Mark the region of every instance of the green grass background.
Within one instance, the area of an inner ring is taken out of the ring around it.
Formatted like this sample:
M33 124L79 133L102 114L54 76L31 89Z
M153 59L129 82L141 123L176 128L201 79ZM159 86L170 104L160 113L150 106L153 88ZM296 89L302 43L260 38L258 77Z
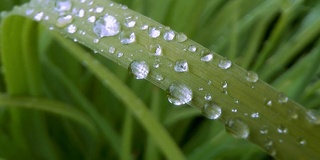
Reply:
M52 40L45 28L26 20L20 25L30 25L29 32L13 33L13 37L23 38L23 34L34 37L34 41L17 41L17 46L26 45L32 55L22 55L10 63L16 64L6 73L0 72L0 106L27 106L22 109L0 107L0 158L11 159L165 159L162 153L149 136L139 122L134 119L122 102L91 73L58 42ZM320 68L319 64L320 60L320 2L316 0L268 0L202 0L163 0L159 1L151 0L116 0L128 7L168 26L177 31L186 33L193 40L228 58L244 68L258 73L260 78L285 93L291 98L306 107L318 110L320 105ZM202 117L199 111L187 106L181 107L175 107L168 103L164 92L147 82L134 80L127 71L116 64L96 54L92 55L105 65L139 97L150 108L157 119L168 131L188 159L272 159L264 151L247 141L233 138L225 133L223 125L217 122L208 120ZM24 3L24 1L1 0L0 5L0 11L9 10L15 5ZM10 86L3 81L6 74L12 74L14 78ZM18 65L26 62L35 68L26 68L28 72L19 74L24 67ZM35 79L23 81L26 76L22 74L32 74ZM8 94L22 97L10 98ZM93 126L93 121L101 127ZM58 109L60 108L71 108L70 110ZM19 47L11 49L19 51ZM37 111L40 109L48 112ZM25 86L34 86L29 88Z

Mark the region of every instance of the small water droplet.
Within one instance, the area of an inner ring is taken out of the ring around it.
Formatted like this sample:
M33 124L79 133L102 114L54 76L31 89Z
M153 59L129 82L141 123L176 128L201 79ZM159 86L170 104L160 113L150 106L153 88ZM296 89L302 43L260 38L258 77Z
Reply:
M263 136L264 135L268 134L269 130L268 130L267 126L263 126L262 128L261 126L260 132Z
M221 59L218 65L221 69L227 69L231 67L232 66L232 62L231 61L226 59L222 59L222 61Z
M148 52L152 55L157 56L161 56L162 54L162 49L160 45L158 44L151 44L149 47L149 51L151 52Z
M89 17L88 18L88 22L93 23L96 21L96 17L95 16L91 16Z
M95 43L99 43L100 41L101 40L96 38L92 41Z
M120 32L121 28L120 24L117 19L113 16L106 14L106 15L99 17L94 23L93 31L97 36L102 37L109 36L113 36L117 35Z
M211 79L210 81L209 79L207 82L208 85L211 85L212 83Z
M272 102L271 100L266 100L265 104L267 107L271 107L273 103Z
M238 110L234 108L235 109L231 109L231 112L236 113L237 113Z
M265 146L273 146L273 142L270 138L266 138L264 141Z
M27 16L31 15L34 11L34 9L27 9L25 12L25 13Z
M165 32L163 36L164 38L164 40L168 41L172 41L173 40L175 36L175 32L173 30L169 30Z
M188 51L192 52L196 52L197 50L196 46L192 45L191 44L188 48Z
M104 7L101 6L97 6L95 10L95 13L99 13L103 12L104 8Z
M187 72L188 70L188 64L186 60L178 60L175 62L174 69L176 72Z
M169 87L167 91L168 91L168 101L173 104L176 105L182 105L188 103L192 100L193 96L193 92L192 91L189 87L182 83L178 82L173 82Z
M297 110L295 108L292 108L288 109L288 114L291 119L298 119L299 116Z
M136 37L134 32L125 30L121 32L119 36L120 42L123 44L128 44L132 43L136 41Z
M129 66L130 66L130 67L129 71L130 70L135 79L144 79L148 76L150 69L149 71L149 67L145 61L144 61L135 60L131 62Z
M281 103L287 103L288 101L288 97L283 93L279 93L278 102Z
M54 7L55 11L60 12L70 11L72 6L72 4L70 0L56 0L54 4Z
M298 144L302 145L306 145L307 141L306 143L306 140L301 137L300 136L297 140Z
M258 81L258 79L259 79L257 74L255 72L249 71L248 71L246 75L246 80L250 82L254 82L253 83Z
M288 133L288 129L283 125L279 125L277 129L278 133L283 134L287 134Z
M205 104L202 110L203 117L204 116L209 119L218 119L221 115L222 111L219 105L212 101L210 101L206 103Z
M158 81L162 81L164 78L162 75L158 74L156 76L155 74L155 79Z
M204 99L208 101L212 99L212 97L210 93L206 93L204 96Z
M124 4L121 8L124 10L128 9L129 8L125 5Z
M225 89L229 86L228 85L227 81L223 81L221 84L222 88Z
M149 27L149 36L153 38L156 38L160 36L160 30L155 27L151 27L150 29Z
M135 19L131 16L127 16L125 20L124 24L127 28L131 28L135 26L136 24L136 23Z
M77 27L73 24L69 25L67 28L67 32L71 34L73 34L77 31Z
M213 58L213 54L209 51L202 51L201 54L201 61L206 62L210 62Z
M44 13L42 12L38 12L40 13L35 14L34 19L36 21L41 21L44 15Z
M252 113L251 116L253 118L259 118L259 112L254 112L256 113Z
M115 53L116 49L115 48L111 46L111 48L110 46L108 52L112 54Z
M73 21L73 17L70 15L66 15L58 17L57 21L55 25L60 28L64 27L69 24Z
M308 122L312 124L319 125L320 123L320 116L319 111L315 110L310 110L312 109L306 111L306 115L305 117Z
M177 42L183 42L187 40L188 39L186 35L184 33L180 33L178 34L177 34L176 38Z
M245 139L249 137L249 129L248 125L244 123L241 119L237 118L232 118L228 120L227 121L225 125L226 132L237 138L241 138Z
M124 57L122 56L125 55L121 52L120 51L117 55L118 58Z
M150 27L146 24L142 24L140 28L142 30L146 30Z

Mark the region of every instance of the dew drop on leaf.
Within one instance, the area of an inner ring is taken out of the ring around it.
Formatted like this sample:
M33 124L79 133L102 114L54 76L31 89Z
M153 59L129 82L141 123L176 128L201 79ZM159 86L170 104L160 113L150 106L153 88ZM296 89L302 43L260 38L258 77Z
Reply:
M314 110L310 110L312 109L306 111L306 115L305 117L308 122L315 125L319 125L320 123L320 115L318 111Z
M301 137L300 137L297 139L297 143L301 145L306 145L307 141L306 143L306 140Z
M283 134L287 134L288 133L288 129L283 125L282 124L278 126L277 131L278 133Z
M110 46L108 52L112 54L115 53L116 49L115 48L111 46L111 48Z
M183 42L187 40L188 39L186 35L184 33L180 33L176 35L176 38L177 42Z
M250 71L248 71L246 75L246 80L249 82L257 82L259 78L258 79L258 75L254 72Z
M204 96L204 99L208 101L212 99L212 97L210 93L206 93Z
M136 41L136 37L134 32L125 30L121 32L119 36L120 42L123 44L128 44L132 43Z
M135 26L136 24L136 23L135 19L131 16L127 16L125 20L124 24L127 28L131 28Z
M100 17L94 22L93 31L97 36L101 37L110 36L114 36L118 34L120 32L121 28L120 24L116 18L115 17L108 14L105 15Z
M202 112L203 116L204 116L209 119L218 119L221 115L222 112L220 106L214 102L212 101L210 101L206 103L205 104L203 107Z
M164 40L168 41L172 41L173 40L175 36L175 32L173 30L169 30L165 32L163 36L164 38Z
M227 121L225 125L226 132L237 138L241 138L245 139L248 138L250 132L249 129L248 125L244 123L241 119L237 118L232 118L228 120Z
M70 11L72 7L72 4L70 0L55 0L54 7L55 11L60 12Z
M201 54L201 61L206 62L210 62L213 58L213 54L209 51L202 51Z
M288 101L288 97L283 93L279 93L278 98L278 102L281 103L287 103Z
M148 76L150 69L149 71L149 67L148 65L145 61L135 60L131 62L129 66L129 70L136 80L137 79L144 79Z
M260 130L260 133L263 135L269 134L267 133L269 132L267 126L262 126Z
M149 36L153 38L156 38L160 36L160 30L155 27L151 27L150 29L149 27Z
M44 13L42 12L38 12L40 13L36 13L34 16L34 20L37 21L41 21L44 15Z
M255 112L251 114L251 118L259 118L259 112Z
M188 51L192 52L196 52L197 50L196 46L192 45L191 44L188 48Z
M55 25L60 28L64 27L69 24L73 21L73 17L70 15L66 15L58 17L57 21Z
M77 31L77 27L73 24L69 25L67 28L67 32L71 34L73 34Z
M182 83L178 82L174 82L168 87L167 92L168 101L173 104L176 105L182 105L188 103L192 100L193 96L193 92L192 91L189 87Z
M151 44L149 47L149 53L152 55L157 56L161 56L162 54L162 49L160 45L158 44Z
M186 60L178 60L175 62L174 69L176 72L187 72L188 70L188 64Z
M220 67L222 69L227 69L231 67L232 66L232 62L231 61L226 59L222 59L222 61L221 59L218 65L218 67Z

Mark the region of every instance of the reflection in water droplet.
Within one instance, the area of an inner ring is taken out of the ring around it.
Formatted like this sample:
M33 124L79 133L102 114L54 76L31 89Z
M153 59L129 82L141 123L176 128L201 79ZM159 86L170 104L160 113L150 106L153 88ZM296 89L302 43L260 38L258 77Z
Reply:
M120 24L115 17L107 14L106 15L99 17L95 22L93 27L93 31L97 36L101 37L110 36L114 36L118 34L120 32L121 28Z
M248 71L246 75L246 80L250 82L257 82L259 78L257 74L255 72L249 71Z
M192 45L191 44L188 48L188 51L192 52L196 52L197 50L196 46Z
M150 29L149 27L149 36L153 38L156 38L160 36L160 30L155 27L151 27Z
M232 62L229 60L224 59L220 60L220 61L218 65L221 69L227 69L231 67L232 66Z
M182 33L178 33L180 34L177 34L176 38L177 42L183 42L187 40L188 39L186 35Z
M283 93L279 93L278 102L281 103L287 103L288 101L288 97Z
M163 36L164 38L164 40L168 41L172 41L173 40L175 36L175 32L172 30L168 30L170 31L166 31Z
M283 124L279 125L277 129L278 133L283 134L287 134L288 133L288 129L283 125L281 125Z
M175 62L174 69L176 72L187 72L188 70L188 64L186 60L178 60Z
M157 56L161 56L162 54L162 49L160 45L158 44L151 44L149 47L149 51L151 52L148 52L152 55Z
M77 31L77 27L74 25L72 24L67 27L67 32L71 34L73 34Z
M245 139L248 138L249 134L249 129L248 125L244 123L241 119L237 118L232 118L228 120L227 121L225 125L226 132L237 138L241 138Z
M54 4L54 7L55 11L60 12L70 11L72 6L72 4L70 0L56 0Z
M73 17L70 15L66 15L58 17L57 21L55 25L60 28L64 27L69 24L73 21Z
M132 43L136 41L136 37L134 32L125 30L121 32L119 36L120 42L123 44L128 44Z
M220 106L215 103L216 102L210 101L206 103L205 104L202 111L203 116L204 116L209 119L218 119L221 115L222 112Z
M131 62L129 67L130 67L129 69L136 80L137 79L144 79L148 76L149 72L149 67L145 61L143 61L135 60Z
M202 51L201 54L201 61L205 62L209 62L210 61L213 59L213 54L211 52L207 51Z
M173 82L169 87L167 91L168 93L168 101L173 104L176 105L182 105L188 103L192 100L193 93L191 89L189 87L182 83L178 82Z

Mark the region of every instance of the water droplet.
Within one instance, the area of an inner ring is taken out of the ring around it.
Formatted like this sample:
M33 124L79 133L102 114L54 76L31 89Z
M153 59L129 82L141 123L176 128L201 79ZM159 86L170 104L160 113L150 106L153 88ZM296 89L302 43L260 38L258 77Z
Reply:
M259 118L259 112L254 112L256 113L252 113L251 116L253 118Z
M210 62L213 58L213 54L209 51L202 51L201 54L201 61L206 62Z
M104 8L104 7L101 6L97 6L95 10L95 13L99 13L103 12Z
M297 140L298 144L302 145L306 145L307 141L306 143L306 140L301 137L300 136Z
M150 29L149 27L149 36L153 38L156 38L160 36L160 30L155 27L151 27Z
M160 45L158 44L151 44L149 47L149 51L151 52L148 52L152 55L157 56L161 56L162 54L162 49Z
M129 69L136 80L137 79L144 79L148 76L149 72L149 67L145 61L144 61L135 60L130 63L130 69Z
M146 24L142 24L140 28L142 30L146 30L150 27Z
M106 14L106 15L99 17L94 23L93 31L97 36L102 37L109 36L113 36L117 35L120 32L121 28L120 24L117 19L113 16Z
M266 100L265 104L267 107L271 107L273 103L272 102L271 100Z
M250 82L257 82L259 78L258 79L258 75L254 72L250 71L248 71L246 75L246 80Z
M237 118L232 118L228 120L227 121L225 125L226 132L237 138L241 138L245 139L248 138L249 134L249 129L248 125L244 123L241 119Z
M61 12L70 11L72 6L72 5L71 1L67 0L56 0L54 4L54 8L57 12Z
M212 99L212 97L210 93L206 93L204 96L204 99L208 101Z
M96 17L95 16L91 16L89 17L88 18L88 22L93 23L96 21Z
M297 110L295 108L292 108L288 109L288 114L291 119L297 119L299 116Z
M111 46L111 48L110 46L108 52L112 54L115 53L116 49L115 48Z
M191 44L188 48L188 51L192 52L196 52L197 50L196 46L192 45Z
M187 72L188 70L188 64L186 60L178 60L175 62L174 69L176 72Z
M40 13L35 14L34 19L36 21L41 21L43 17L44 13L42 12L38 12Z
M67 28L67 32L71 34L73 34L77 31L77 27L73 24L69 25Z
M283 134L287 134L288 133L288 129L283 125L279 125L277 129L278 133Z
M177 34L176 38L177 42L183 42L187 40L188 39L186 35L184 33L180 33L178 34Z
M73 14L76 16L80 17L84 17L85 13L85 10L83 9L77 10L79 9L74 8L73 10Z
M268 155L275 156L276 155L276 151L272 145L270 146L265 146L265 150L270 154Z
M119 36L120 42L123 44L128 44L132 43L136 41L136 37L134 32L125 30L121 32Z
M278 102L281 103L287 103L288 101L288 97L283 93L279 93Z
M188 103L192 100L193 93L191 89L189 87L182 83L178 82L173 82L169 87L167 91L168 91L168 101L173 104L176 105L182 105Z
M100 41L101 40L96 38L92 41L95 43L99 43Z
M209 119L218 119L221 115L222 112L220 106L214 102L212 101L210 101L206 103L205 104L202 111L203 116L204 116Z
M66 15L58 17L56 24L55 23L56 26L61 28L64 27L69 24L73 21L73 17L70 15Z
M34 11L34 9L27 9L25 12L25 13L27 16L31 15Z
M124 24L127 28L131 28L135 26L136 24L136 23L135 19L131 16L127 16L125 20Z
M222 61L221 59L218 65L221 69L227 69L231 67L232 66L232 62L231 61L226 59L222 59Z
M155 79L158 81L162 81L164 78L162 75L158 74L156 76L155 74Z
M129 8L125 5L124 4L121 8L124 10L128 9Z
M175 36L175 32L172 30L168 30L170 31L166 31L163 36L164 38L164 40L168 41L172 41L173 40Z
M228 85L227 81L223 81L221 84L223 89L225 89L229 86Z
M124 57L122 56L125 55L121 52L120 51L117 55L118 58Z
M312 124L319 125L320 123L320 115L318 111L314 110L307 110L306 113L306 117L305 117L308 122Z
M263 136L264 135L268 134L269 130L268 130L267 126L263 126L262 128L261 126L260 132Z
M265 146L273 146L273 142L270 138L266 138L264 141Z
M236 109L231 109L231 112L235 113L239 110Z

